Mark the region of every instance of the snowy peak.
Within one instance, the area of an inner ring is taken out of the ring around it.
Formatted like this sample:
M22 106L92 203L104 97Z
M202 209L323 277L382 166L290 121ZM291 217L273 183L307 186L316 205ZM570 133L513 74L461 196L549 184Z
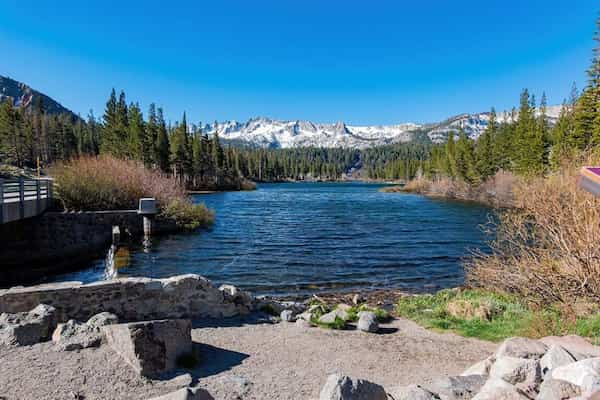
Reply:
M478 138L489 124L490 112L474 114L461 114L447 119L441 122L427 124L405 123L394 125L351 126L341 121L331 124L320 124L304 120L284 121L271 119L264 117L253 118L244 123L229 121L205 125L203 131L212 134L216 131L222 139L267 148L327 147L363 148L398 143L404 143L428 137L432 142L437 143L445 141L449 133L463 130L470 138ZM557 119L560 112L560 106L552 106L547 109L548 120L552 125ZM499 123L508 121L517 117L508 112L501 112L496 116Z

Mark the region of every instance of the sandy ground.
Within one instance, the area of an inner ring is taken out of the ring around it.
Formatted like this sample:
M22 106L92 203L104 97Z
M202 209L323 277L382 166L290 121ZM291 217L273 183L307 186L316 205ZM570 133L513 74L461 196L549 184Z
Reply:
M196 322L192 337L200 353L201 361L199 367L192 371L193 384L208 389L215 399L292 399L296 400L318 398L319 390L330 373L339 372L373 381L388 387L412 383L425 383L441 377L458 374L468 366L488 356L497 348L495 344L448 334L440 334L425 330L410 321L396 320L384 325L382 334L369 334L354 330L336 331L317 328L301 328L292 323L271 324L248 318L223 321ZM50 342L31 346L0 349L0 399L38 400L43 399L146 399L175 390L187 384L180 379L152 381L138 377L106 344L96 349L87 349L77 352L58 352Z

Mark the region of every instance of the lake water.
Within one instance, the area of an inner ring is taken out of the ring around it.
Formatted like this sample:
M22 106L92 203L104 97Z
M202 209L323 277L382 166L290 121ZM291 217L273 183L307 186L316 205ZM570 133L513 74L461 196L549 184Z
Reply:
M461 259L470 254L470 250L484 247L486 238L480 226L487 221L490 211L484 207L468 203L433 200L418 195L378 192L382 185L359 183L285 183L259 185L258 190L249 192L229 192L194 196L195 201L205 203L217 213L216 223L210 230L152 238L152 243L145 247L141 245L131 248L128 265L118 270L119 276L165 277L185 273L199 273L217 284L229 283L263 294L303 294L324 290L337 291L357 289L398 288L411 291L429 291L460 285L464 278ZM87 282L103 279L105 269L104 260L98 260L85 270L56 277L52 280L81 280Z

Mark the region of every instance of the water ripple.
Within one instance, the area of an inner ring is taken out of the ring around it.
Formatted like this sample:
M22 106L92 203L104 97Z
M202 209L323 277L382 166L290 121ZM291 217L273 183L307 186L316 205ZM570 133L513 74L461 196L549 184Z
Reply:
M388 194L377 192L381 185L352 183L312 183L308 184L263 184L254 192L233 192L196 196L193 200L205 203L216 211L217 218L213 228L193 234L167 236L153 239L153 246L145 252L140 248L132 249L130 266L119 271L121 275L163 277L184 273L198 273L219 283L231 283L258 293L273 294L298 294L318 291L392 287L407 290L426 291L459 285L465 279L460 260L469 254L469 249L483 248L486 238L478 226L487 221L489 210L483 207L463 203L434 200L407 194ZM86 270L56 278L89 281L101 279L102 269L97 261Z

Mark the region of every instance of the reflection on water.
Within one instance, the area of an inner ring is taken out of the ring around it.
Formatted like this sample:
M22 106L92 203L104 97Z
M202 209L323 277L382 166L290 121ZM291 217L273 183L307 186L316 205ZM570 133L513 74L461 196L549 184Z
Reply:
M109 258L89 264L84 270L54 278L57 280L80 280L88 282L111 276L117 271L119 275L162 277L186 273L202 274L217 284L231 283L258 293L273 294L298 294L323 290L340 290L389 287L418 291L427 291L462 284L464 277L461 261L472 249L483 248L486 237L478 226L487 221L489 209L471 204L434 200L410 194L378 193L381 185L352 183L307 183L303 184L263 184L256 191L219 193L194 197L195 201L204 202L216 212L217 218L213 228L195 233L153 237L133 246L127 257L119 248L109 269Z

